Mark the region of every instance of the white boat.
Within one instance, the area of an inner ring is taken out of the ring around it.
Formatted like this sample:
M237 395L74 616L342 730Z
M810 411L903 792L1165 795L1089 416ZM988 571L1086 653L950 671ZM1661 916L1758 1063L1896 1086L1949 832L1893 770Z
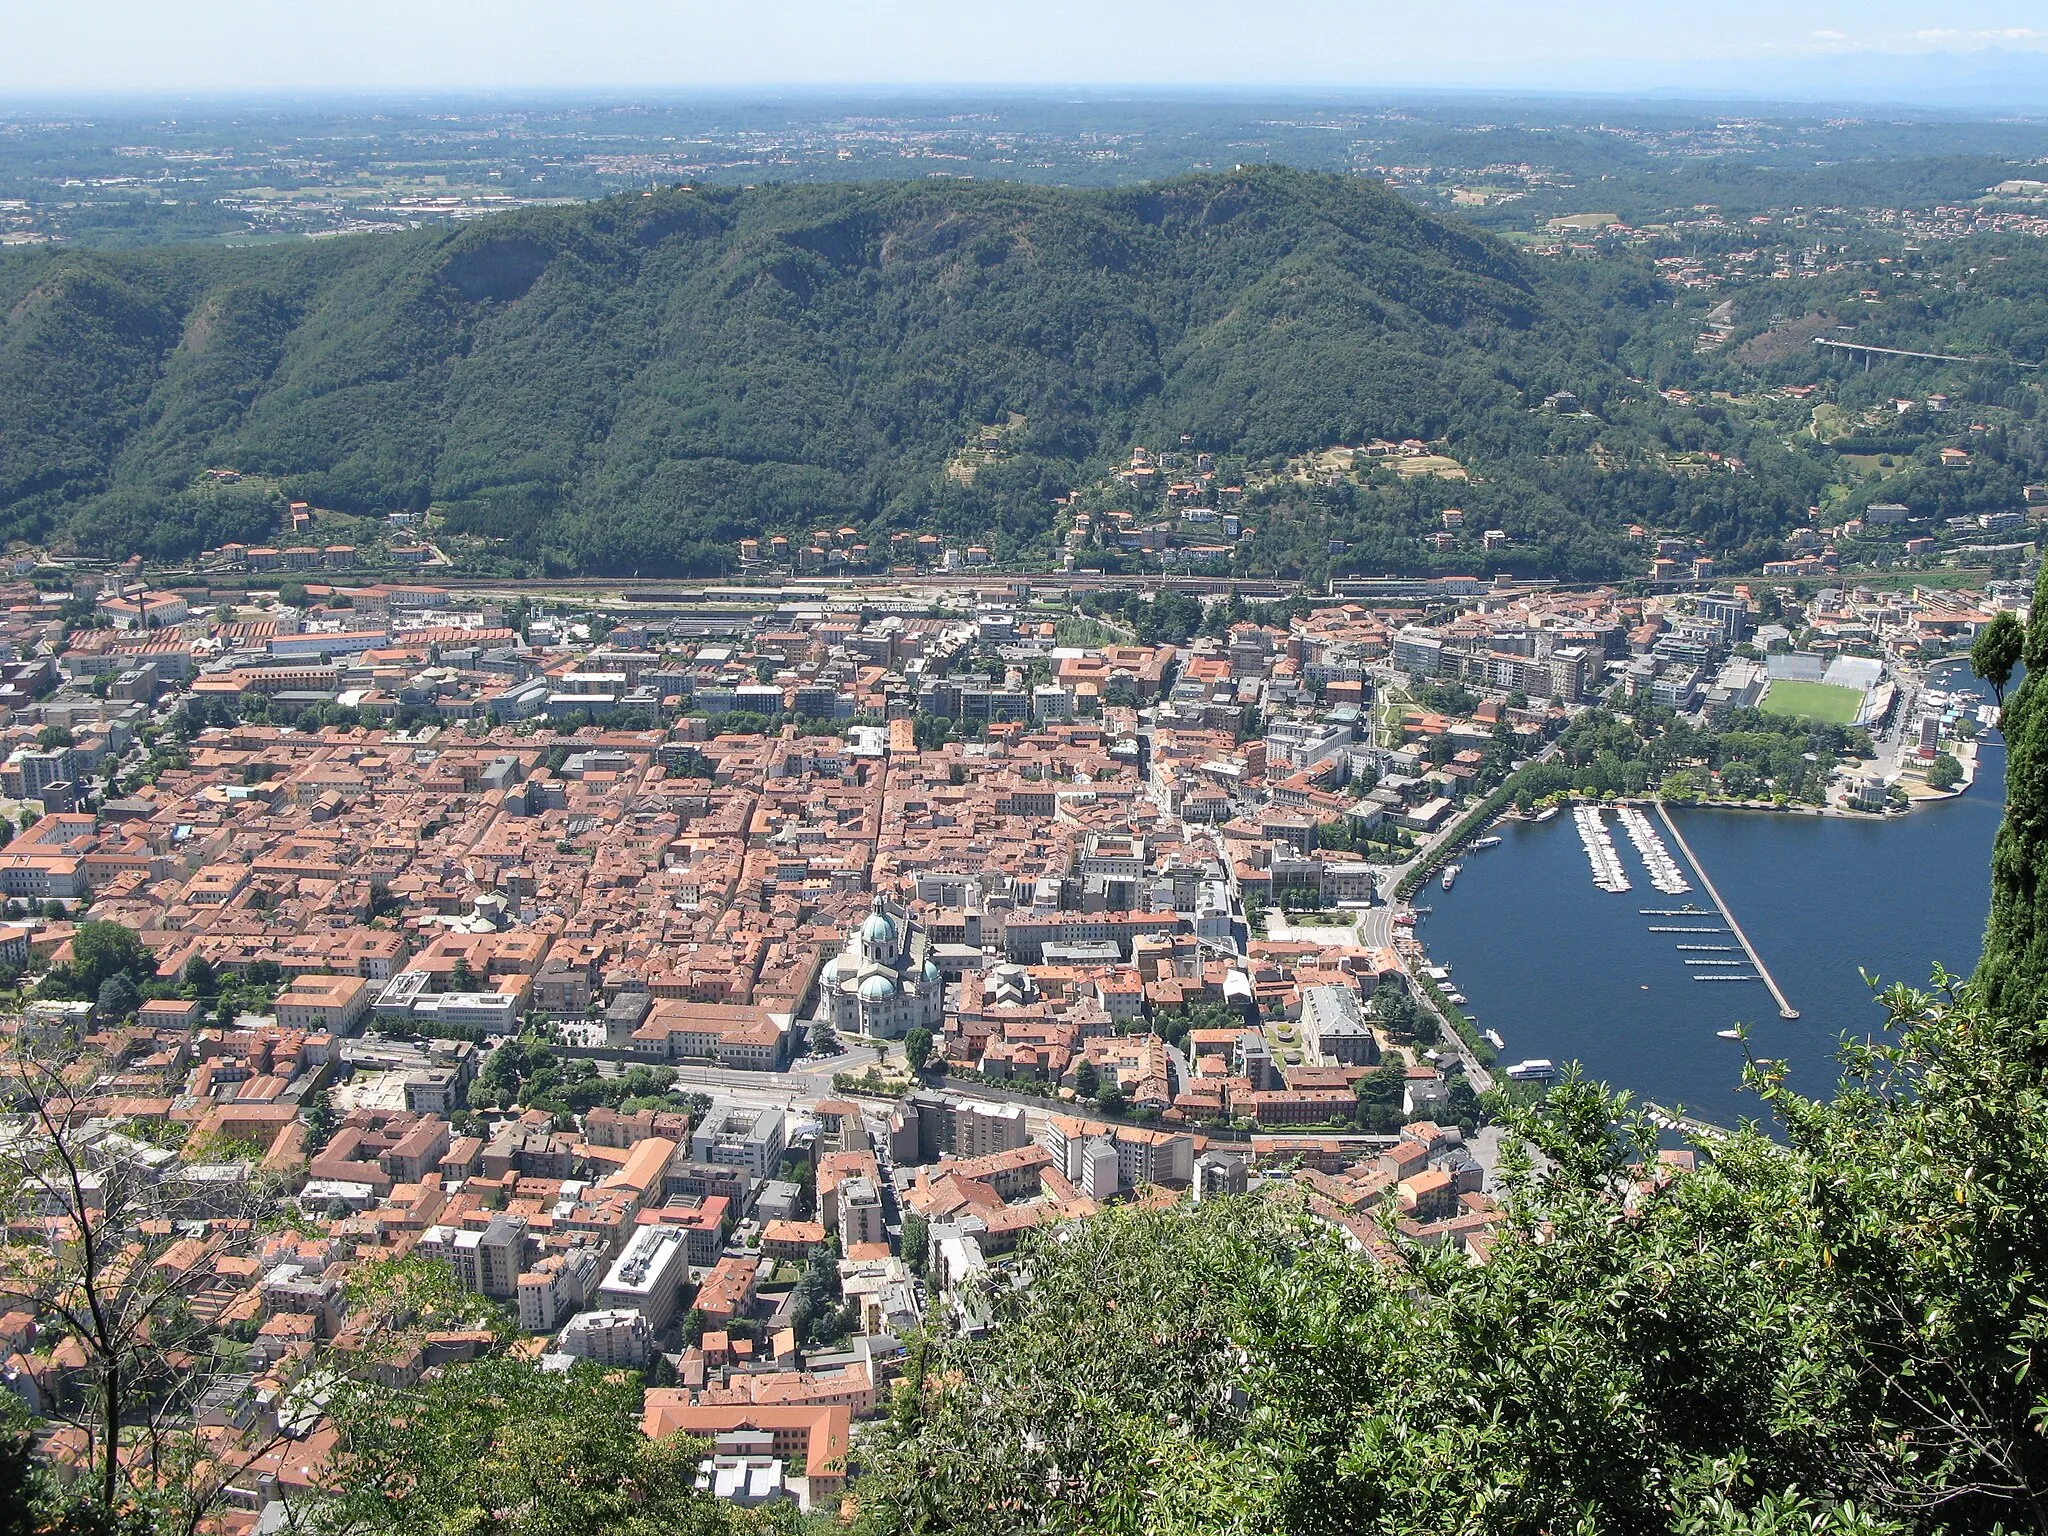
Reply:
M1462 865L1453 862L1445 867L1442 878L1442 888L1446 891L1451 890L1457 876L1461 871Z
M1490 835L1473 840L1472 849L1488 849L1500 846L1503 840L1499 835Z
M1497 1030L1487 1029L1483 1034L1483 1038L1497 1051L1505 1050L1505 1042Z
M1614 893L1626 892L1630 887L1630 883L1604 825L1600 808L1596 806L1578 806L1574 811L1577 829L1590 864L1593 882L1597 888Z
M1729 1040L1740 1040L1742 1036L1740 1029L1730 1028L1721 1030L1716 1032L1718 1038Z
M1551 1081L1558 1075L1556 1065L1549 1059L1531 1058L1510 1066L1505 1071L1510 1080L1544 1082Z
M1449 1001L1454 1004L1462 1006L1467 1002L1467 998L1461 993L1457 992L1452 992L1447 994Z
M1551 805L1538 812L1534 819L1536 823L1546 822L1558 814L1559 809L1558 805Z

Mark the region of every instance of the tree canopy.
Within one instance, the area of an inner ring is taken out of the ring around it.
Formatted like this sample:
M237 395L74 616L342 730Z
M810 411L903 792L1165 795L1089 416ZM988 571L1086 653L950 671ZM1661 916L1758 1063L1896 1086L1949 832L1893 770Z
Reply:
M338 1434L334 1475L311 1512L315 1529L341 1536L468 1536L488 1530L506 1536L710 1536L771 1528L695 1491L694 1478L703 1445L680 1437L652 1442L640 1432L640 1377L587 1364L556 1374L510 1354L497 1354L430 1374L404 1391L351 1380L338 1384L330 1407Z

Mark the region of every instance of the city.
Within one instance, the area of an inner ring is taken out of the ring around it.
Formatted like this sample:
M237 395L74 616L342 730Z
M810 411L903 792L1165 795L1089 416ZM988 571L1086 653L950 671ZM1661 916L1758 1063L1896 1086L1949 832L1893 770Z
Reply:
M1401 9L1338 0L771 6L93 0L9 9L0 63L0 1536L1995 1536L2048 1526L2048 32L2014 0Z
M43 1204L167 1279L160 1296L214 1344L183 1390L224 1511L317 1502L334 1437L309 1392L358 1355L400 1384L489 1345L474 1321L420 1332L360 1296L351 1277L386 1262L433 1266L553 1369L581 1359L646 1373L644 1430L709 1442L703 1475L727 1499L836 1510L868 1421L887 1408L912 1336L977 1336L1027 1237L1123 1203L1285 1192L1364 1254L1398 1264L1392 1242L1485 1258L1498 1224L1496 1088L1547 1083L1552 1062L1507 1062L1425 950L1428 880L1451 881L1502 818L1545 819L1560 802L1702 801L1878 817L1967 788L1986 713L1925 683L1924 666L2026 604L2025 587L1791 590L1790 580L1638 595L1507 580L1345 580L1332 597L1140 594L1187 631L1146 644L1120 619L1089 618L1089 590L1009 571L611 593L336 580L287 551L228 550L215 588L21 559L8 604L0 949L24 999L8 1034L16 1080L52 1092L7 1154L28 1167L53 1146L137 1183L131 1204ZM1609 714L1711 732L1829 718L1842 752L1791 777L1736 756L1612 778L1573 744ZM78 1345L12 1313L5 1380L35 1413L82 1405ZM46 1442L58 1465L93 1462L85 1426Z

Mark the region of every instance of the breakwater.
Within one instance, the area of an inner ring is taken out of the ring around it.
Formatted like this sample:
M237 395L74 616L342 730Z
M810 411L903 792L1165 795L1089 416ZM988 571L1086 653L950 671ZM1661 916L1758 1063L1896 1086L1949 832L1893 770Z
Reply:
M1720 912L1730 932L1747 955L1756 972L1756 978L1762 981L1777 1004L1781 1018L1793 1020L1801 1017L1767 968L1753 945L1745 934L1673 821L1667 808L1659 801L1657 810L1667 830L1699 879L1702 888ZM1694 981L1750 979L1728 976L1696 976Z

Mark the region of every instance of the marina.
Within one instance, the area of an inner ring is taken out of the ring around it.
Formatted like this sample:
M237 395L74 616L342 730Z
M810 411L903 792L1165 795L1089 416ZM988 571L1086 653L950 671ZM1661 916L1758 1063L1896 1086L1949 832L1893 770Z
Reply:
M1693 888L1642 810L1632 805L1623 805L1617 816L1649 872L1653 887L1668 895L1684 894Z
M1636 903L1613 902L1589 884L1587 855L1570 816L1507 822L1502 848L1469 863L1454 895L1435 898L1435 915L1425 921L1431 957L1456 962L1459 988L1510 1043L1503 1065L1528 1057L1580 1063L1590 1077L1728 1125L1763 1108L1741 1087L1742 1050L1722 1031L1744 1031L1756 1053L1783 1059L1796 1092L1826 1096L1839 1080L1838 1050L1843 1036L1859 1041L1887 1026L1865 975L1925 988L1934 962L1965 975L1977 961L1989 898L1985 871L2003 803L2004 749L1994 736L1981 744L1980 778L1967 793L1890 819L1797 815L1701 806L1669 807L1685 850L1646 805L1645 812L1696 890L1672 899L1653 892L1636 850L1620 835L1612 842L1641 895ZM1686 957L1743 959L1687 856L1708 875L1801 1019L1785 1020L1761 986L1684 985L1688 975L1749 976L1754 966L1684 966ZM1651 933L1650 926L1707 929L1705 933Z
M1574 815L1580 839L1592 870L1594 885L1613 894L1625 892L1632 887L1607 830L1599 806L1582 806L1574 807Z

